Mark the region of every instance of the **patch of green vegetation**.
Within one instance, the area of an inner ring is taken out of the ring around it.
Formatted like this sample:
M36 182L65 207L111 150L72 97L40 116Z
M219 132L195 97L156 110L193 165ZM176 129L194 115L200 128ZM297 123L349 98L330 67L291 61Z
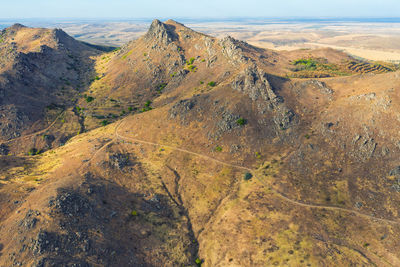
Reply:
M193 65L189 65L188 68L191 72L196 72L197 68L197 67Z
M247 172L243 175L245 176L242 178L246 181L250 180L253 176L251 173Z
M138 212L136 210L132 210L134 211L131 211L130 215L133 216L138 216Z
M298 59L292 62L293 68L291 69L294 73L289 74L288 77L297 78L319 78L335 76L343 76L351 74L340 69L338 65L330 63L328 63L327 59L322 58L316 59L310 58L304 59Z
M39 150L35 148L31 148L28 152L29 157L30 156L37 155L43 152L41 151L43 150Z
M317 67L318 62L315 60L310 58L308 59L301 59L295 60L292 64L299 67L298 71L299 70L305 70L303 69L310 70L315 70Z
M187 61L187 65L192 65L194 63L195 59L193 56L192 58L191 58Z
M205 59L202 59L201 62L205 62Z
M200 258L196 258L195 262L198 267L201 267L202 263L202 260Z
M88 103L92 102L95 98L91 96L85 96L85 99L87 103Z
M239 118L236 122L237 124L242 126L246 124L247 122L247 120L243 118Z
M158 85L157 88L157 92L160 93L164 90L167 85L167 83L162 83Z
M130 112L133 111L133 107L128 107L128 111Z
M200 84L204 84L204 81L200 81Z
M130 51L123 56L122 55L122 59L125 59L133 53L132 49L131 51Z
M142 55L146 57L146 56L149 54L145 53Z
M255 155L257 159L260 159L261 158L261 154L258 152L256 152Z
M177 74L177 72L175 72L169 75L172 77L175 77Z
M215 151L220 152L222 152L223 148L221 146L217 146L216 148L215 146Z
M211 87L215 87L216 86L216 82L214 81L210 81L207 85Z
M304 137L307 139L310 139L311 136L308 134L307 133Z
M146 102L144 106L141 111L144 112L152 110L151 103L153 103L149 100L147 101Z
M104 120L99 123L103 126L105 126L109 124L108 120Z

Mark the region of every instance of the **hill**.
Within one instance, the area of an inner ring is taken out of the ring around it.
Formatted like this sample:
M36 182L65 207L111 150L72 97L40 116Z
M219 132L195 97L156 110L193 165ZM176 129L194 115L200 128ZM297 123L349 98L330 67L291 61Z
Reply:
M33 72L16 74L16 65L3 65L1 77L13 77L15 82L4 88L17 92L16 98L5 98L2 103L16 106L23 93L45 102L43 106L27 101L20 110L28 119L21 121L21 136L3 136L0 179L0 266L304 266L384 266L399 265L398 236L400 231L398 215L400 179L398 132L400 76L396 66L388 66L373 62L360 62L341 52L330 49L304 50L281 52L258 48L229 37L218 39L194 31L175 21L162 22L155 20L144 36L110 52L102 52L72 39L59 30L31 29L16 25L3 32L2 52L11 57L7 46L16 46L15 64L29 65L17 58L36 53L30 64L43 64ZM52 105L53 117L53 123L45 124L44 115L33 117L46 105ZM80 68L68 70L69 50L81 64ZM65 87L66 95L56 95L52 83ZM45 64L46 53L33 51L41 45L52 51ZM30 80L29 94L21 89L24 79L39 78ZM71 85L62 84L60 76L67 77ZM37 35L39 41L26 41Z

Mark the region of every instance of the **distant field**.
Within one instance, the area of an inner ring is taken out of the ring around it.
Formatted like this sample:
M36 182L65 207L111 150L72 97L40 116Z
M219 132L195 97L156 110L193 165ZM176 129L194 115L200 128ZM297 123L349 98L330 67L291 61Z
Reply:
M244 19L244 20L214 21L196 21L180 20L195 30L218 37L230 35L238 39L243 40L260 47L282 50L289 50L322 47L329 47L344 51L354 56L370 60L395 62L400 63L400 19L372 20L353 20L349 19L345 20L254 20ZM38 27L54 27L61 28L77 39L96 44L119 46L144 34L152 21L148 20L104 21L87 20L83 21L62 21L56 22L35 20L31 21L21 21L24 25ZM12 21L0 21L0 28L12 24Z

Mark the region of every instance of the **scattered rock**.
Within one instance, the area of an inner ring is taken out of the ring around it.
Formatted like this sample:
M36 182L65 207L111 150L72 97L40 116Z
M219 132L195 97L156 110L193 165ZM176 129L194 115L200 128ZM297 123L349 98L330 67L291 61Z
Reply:
M129 155L126 154L116 153L109 156L109 161L111 165L111 166L119 170L123 170L124 168L130 164Z
M9 149L7 145L3 144L1 144L0 147L0 155L8 155L9 153Z

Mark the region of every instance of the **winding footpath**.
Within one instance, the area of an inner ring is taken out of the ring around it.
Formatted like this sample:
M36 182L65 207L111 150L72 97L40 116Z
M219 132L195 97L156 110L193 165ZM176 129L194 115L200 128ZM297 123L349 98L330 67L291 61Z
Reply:
M138 139L121 135L118 130L123 123L124 119L115 127L115 132L114 132L116 139L120 139L126 141L131 141L137 143L153 146L161 147L170 149L176 151L193 155L226 166L247 171L253 174L253 175L258 181L269 189L276 196L282 200L291 204L306 208L318 209L351 213L355 215L366 219L384 223L399 225L400 221L396 220L392 220L383 218L379 218L374 216L365 214L354 210L339 207L305 203L294 200L287 197L283 194L279 192L274 189L263 180L256 175L255 174L255 170L247 167L228 163L211 157L203 154L198 153L188 150L176 147L161 144ZM113 142L110 141L97 151L99 151L111 143Z
M44 129L38 131L27 135L22 136L12 139L2 142L0 144L6 144L19 140L26 138L32 137L44 133L54 126L55 124L58 120L63 115L65 111L62 111L50 125Z

